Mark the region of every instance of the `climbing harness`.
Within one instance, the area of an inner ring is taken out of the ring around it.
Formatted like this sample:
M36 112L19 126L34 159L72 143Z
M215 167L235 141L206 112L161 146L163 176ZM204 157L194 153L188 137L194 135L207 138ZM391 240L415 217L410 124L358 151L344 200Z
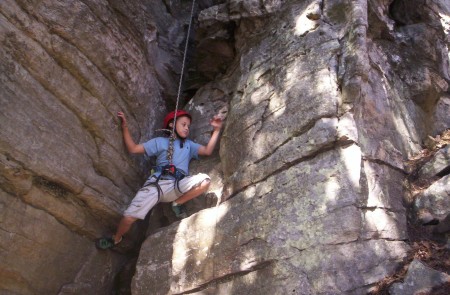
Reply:
M167 159L170 164L163 166L157 166L152 169L152 174L151 179L155 179L147 183L144 187L151 186L156 186L158 193L158 203L163 192L159 184L159 179L175 179L174 186L181 193L182 193L179 186L179 181L185 177L187 173L180 169L175 167L173 163L174 145L176 137L176 121L178 116L186 116L191 117L186 111L178 110L181 93L181 87L183 79L190 34L194 12L195 0L193 0L192 4L189 24L187 34L183 57L180 77L177 96L175 110L173 116L166 116L164 123L164 129L158 129L170 132L169 140L169 144L167 152ZM173 123L172 130L168 129L167 123L173 119ZM154 175L159 172L158 176Z
M172 164L170 164L163 166L155 166L152 170L152 176L150 177L150 181L145 184L142 189L149 186L153 186L157 188L158 194L158 198L157 202L159 202L163 192L159 183L160 179L167 180L175 180L174 186L181 194L182 192L179 186L179 181L188 175L181 169L177 168Z

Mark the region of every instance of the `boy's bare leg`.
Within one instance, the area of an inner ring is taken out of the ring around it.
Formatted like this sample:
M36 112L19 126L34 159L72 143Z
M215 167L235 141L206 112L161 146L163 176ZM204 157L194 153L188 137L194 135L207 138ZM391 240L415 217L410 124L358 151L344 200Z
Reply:
M133 217L127 216L123 216L119 224L116 232L114 236L114 242L117 244L121 239L123 235L127 232L128 232L132 225L132 224L138 219Z
M198 196L207 191L210 185L210 179L204 179L200 184L200 185L194 187L190 190L184 194L174 202L181 205L190 200Z

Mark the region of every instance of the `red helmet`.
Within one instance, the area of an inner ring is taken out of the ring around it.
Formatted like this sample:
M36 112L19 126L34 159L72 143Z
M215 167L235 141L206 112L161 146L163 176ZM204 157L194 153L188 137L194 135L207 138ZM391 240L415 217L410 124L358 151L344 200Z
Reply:
M164 124L163 128L167 129L168 127L169 122L174 119L175 115L175 111L173 111L166 115L166 116L164 119ZM183 116L187 116L192 122L192 118L191 115L187 112L183 110L178 110L177 113L176 117L178 118Z

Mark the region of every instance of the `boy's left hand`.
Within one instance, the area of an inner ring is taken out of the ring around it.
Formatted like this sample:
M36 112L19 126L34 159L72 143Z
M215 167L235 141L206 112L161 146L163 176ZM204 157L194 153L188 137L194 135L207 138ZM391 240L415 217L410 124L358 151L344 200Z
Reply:
M214 129L215 130L220 130L222 128L222 124L223 122L221 117L216 115L210 120L210 124Z

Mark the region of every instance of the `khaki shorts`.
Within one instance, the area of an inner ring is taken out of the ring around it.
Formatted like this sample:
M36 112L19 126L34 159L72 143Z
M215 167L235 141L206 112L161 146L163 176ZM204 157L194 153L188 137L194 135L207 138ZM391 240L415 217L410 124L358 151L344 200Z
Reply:
M139 190L129 206L125 211L123 215L140 219L144 219L147 214L158 202L158 189L152 185L145 186L151 181L147 181L141 189ZM174 201L190 190L194 187L200 185L205 180L211 178L207 175L202 173L195 175L186 177L179 181L179 187L175 187L175 180L159 180L158 184L161 188L162 192L159 202L170 202ZM182 191L177 190L178 188Z

